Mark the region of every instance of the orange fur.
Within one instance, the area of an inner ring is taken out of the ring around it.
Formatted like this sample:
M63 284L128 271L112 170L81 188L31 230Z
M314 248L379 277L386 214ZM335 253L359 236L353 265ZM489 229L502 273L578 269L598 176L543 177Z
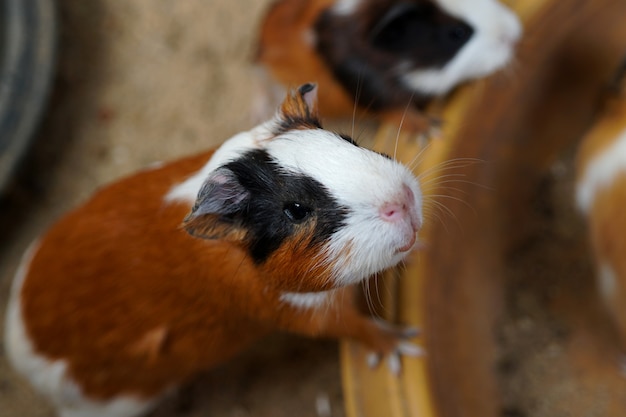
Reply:
M330 291L327 302L319 308L299 308L280 299L284 293L294 291L318 291L331 289L328 265L318 264L315 256L318 246L309 244L313 229L303 227L260 267L251 260L240 241L246 235L240 230L229 234L228 239L210 240L193 237L183 229L182 223L191 208L189 203L163 201L170 188L199 170L213 154L208 152L169 163L157 169L143 171L103 188L84 204L63 217L43 236L31 262L20 294L24 327L35 351L46 359L66 361L69 375L89 398L107 400L121 394L152 398L190 378L195 374L228 360L266 333L279 329L315 336L355 338L381 354L389 354L406 334L379 325L358 311L348 288ZM300 282L293 282L296 276L306 277Z
M606 264L612 268L617 278L617 285L613 294L604 300L617 326L621 339L622 347L626 349L626 263L625 259L626 251L626 208L626 173L616 178L611 186L598 192L589 216L589 228L594 256L599 265Z
M315 128L318 127L315 123L319 123L319 113L317 105L310 107L306 102L301 92L292 87L281 105L281 112L284 119L296 119L301 122L296 128L303 129ZM315 95L318 96L319 94L316 89Z
M257 50L256 62L265 66L275 80L286 86L314 82L320 86L318 100L322 117L344 117L352 115L354 107L353 99L336 80L308 41L313 24L321 12L333 4L335 0L279 0L271 7L262 23Z
M298 233L292 238L281 246L262 266L262 271L267 274L272 274L274 278L281 287L290 292L307 292L332 289L333 283L331 272L332 265L324 262L324 258L319 255L321 249L320 245L310 245L313 230L312 226L309 231ZM306 277L306 280L296 280L295 277Z
M152 362L156 361L163 351L167 336L169 331L167 327L161 326L150 331L140 338L138 342L131 346L131 352L135 354L144 356L148 361Z
M593 253L598 269L598 279L602 279L601 274L609 267L615 275L615 286L611 292L602 294L608 310L617 326L621 339L622 347L626 348L626 209L626 171L616 172L610 182L602 187L597 189L587 215L589 234ZM586 169L595 157L612 145L626 129L626 96L622 92L622 96L611 99L607 104L600 118L583 140L578 151L577 160L578 182L583 181ZM624 87L626 92L626 81Z
M626 92L624 92L622 97L617 97L610 100L605 107L600 119L587 134L581 143L578 151L576 164L578 172L582 173L585 166L589 163L591 159L608 146L610 146L616 138L624 129L626 125Z
M190 207L184 204L165 204L162 199L172 185L199 169L211 154L204 154L176 162L159 169L140 173L103 189L84 205L66 216L45 235L33 260L22 291L23 313L28 333L37 351L50 359L68 359L70 372L87 394L99 398L108 398L121 391L147 396L156 394L175 382L181 382L200 369L205 369L228 359L271 328L271 318L267 316L267 327L241 318L237 309L252 317L272 307L266 303L278 303L278 291L269 279L261 279L254 265L239 247L224 241L209 241L190 237L179 225ZM109 273L128 263L126 257L133 258L132 267L113 276ZM157 340L151 337L157 329L167 329L167 336ZM138 348L159 353L146 360L146 355L137 355ZM120 244L117 249L99 243L106 240ZM72 250L71 255L60 251Z

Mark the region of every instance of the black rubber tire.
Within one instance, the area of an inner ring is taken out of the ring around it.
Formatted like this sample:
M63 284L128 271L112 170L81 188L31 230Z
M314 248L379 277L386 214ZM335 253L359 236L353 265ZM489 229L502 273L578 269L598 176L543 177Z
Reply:
M53 0L0 0L0 194L4 191L19 162L28 149L45 108L54 72L57 40L57 30L55 5Z

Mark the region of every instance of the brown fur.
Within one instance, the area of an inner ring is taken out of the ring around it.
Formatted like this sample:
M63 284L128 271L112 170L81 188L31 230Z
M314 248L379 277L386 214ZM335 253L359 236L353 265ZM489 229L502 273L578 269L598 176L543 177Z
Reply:
M319 246L309 244L313 231L304 227L281 247L261 266L256 266L245 250L245 233L240 229L212 228L199 216L197 234L208 231L228 237L210 240L193 237L182 228L182 221L191 209L191 203L165 201L164 197L172 187L198 171L211 157L212 151L169 163L161 168L143 171L103 188L84 204L66 215L44 235L30 265L20 294L25 328L36 352L49 360L66 360L69 375L88 397L106 400L120 394L151 398L205 370L230 359L254 340L273 330L282 329L310 336L343 337L358 339L376 352L388 354L406 334L376 324L357 310L349 288L332 291L326 304L319 308L296 308L279 299L284 292L327 290L331 288L328 265L316 263ZM288 99L284 107L293 116L304 120L316 110L303 109L304 96ZM301 282L292 282L295 276L303 277Z
M319 57L312 46L306 42L306 37L320 13L332 4L335 0L279 0L269 10L262 24L260 32L257 53L255 61L265 66L274 79L286 86L297 85L308 82L315 82L321 86L319 94L319 105L322 117L343 117L352 115L354 107L352 98L334 78L332 74Z
M596 191L595 198L588 214L588 226L590 239L594 257L598 267L609 266L615 274L617 283L614 293L608 296L604 301L618 329L622 348L626 348L626 263L623 258L626 253L626 240L624 236L626 229L626 173L622 172L615 175L610 184ZM580 146L577 157L577 170L579 177L583 176L588 165L599 154L614 143L626 129L626 78L622 84L622 92L615 97L610 97L604 108L600 118L583 140Z
M311 230L296 234L293 238L286 242L260 267L265 274L272 274L282 288L290 292L307 292L333 289L333 282L331 272L331 264L324 262L324 257L320 255L321 245L310 245L313 230L311 226ZM307 280L295 280L294 277L307 277Z
M318 109L315 105L310 109L303 96L308 92L301 89L297 90L292 87L281 105L281 111L283 120L296 120L300 121L300 124L294 127L302 129L320 128L319 113ZM305 84L308 89L309 84ZM316 88L313 84L311 88ZM314 94L318 94L316 91Z
M614 294L605 301L610 312L617 326L621 339L622 348L626 348L626 263L624 257L626 253L626 240L624 236L626 229L626 174L620 174L613 182L611 186L598 192L589 217L589 230L595 259L599 265L606 264L612 268L617 277L617 286Z
M613 142L619 133L621 133L626 125L626 87L625 91L618 97L609 100L603 112L601 122L595 125L591 131L586 136L579 148L577 158L577 166L578 172L582 174L584 166L590 162L592 158L603 150Z

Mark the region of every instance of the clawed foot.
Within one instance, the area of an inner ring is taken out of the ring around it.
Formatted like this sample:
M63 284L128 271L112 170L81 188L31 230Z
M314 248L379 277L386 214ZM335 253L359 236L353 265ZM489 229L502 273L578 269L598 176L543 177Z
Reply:
M402 368L400 357L402 355L417 357L423 356L425 353L421 347L409 342L402 342L397 345L397 348L386 356L389 371L394 375L399 376ZM381 358L381 354L373 352L367 356L367 363L370 368L375 368L380 364Z
M401 361L401 356L419 357L425 355L424 349L417 345L407 340L417 337L420 333L419 329L414 327L400 328L392 326L385 322L377 320L375 323L380 327L381 331L387 334L393 341L391 348L384 351L375 351L368 354L367 359L368 366L373 369L379 365L382 359L386 359L388 368L393 375L399 376L402 368Z

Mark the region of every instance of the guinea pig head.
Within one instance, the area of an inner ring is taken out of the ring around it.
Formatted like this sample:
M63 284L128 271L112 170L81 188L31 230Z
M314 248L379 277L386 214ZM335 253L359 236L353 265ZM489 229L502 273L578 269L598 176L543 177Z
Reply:
M237 156L228 158L209 174L184 225L188 233L201 238L227 240L241 246L249 255L264 278L284 291L305 292L325 290L357 282L400 262L415 244L422 221L422 196L417 180L407 168L385 156L358 146L351 138L323 130L318 119L315 101L316 87L308 83L289 93L275 119L269 124L272 135L258 146L240 150Z
M443 17L434 16L425 2L419 2L422 6L413 11L409 10L398 18L407 21L405 33L410 33L411 29L420 25L420 21L427 29L419 29L420 36L415 36L415 43L419 46L413 46L416 56L424 55L424 63L409 69L403 76L403 81L412 88L418 91L435 95L444 94L461 82L486 76L501 68L511 61L517 43L522 33L521 23L518 18L512 11L497 0L437 0L438 9ZM393 22L385 26L393 31ZM427 49L428 42L432 42L431 49ZM418 58L412 62L421 62Z
M485 76L499 69L511 60L516 44L521 34L521 25L516 15L509 9L496 0L401 0L397 1L379 0L338 0L317 22L320 53L336 67L337 76L353 76L356 67L366 79L368 73L363 63L366 56L369 64L385 69L387 76L396 77L405 86L419 95L427 96L444 94L463 81ZM354 56L350 61L344 57ZM344 84L351 85L346 78Z

